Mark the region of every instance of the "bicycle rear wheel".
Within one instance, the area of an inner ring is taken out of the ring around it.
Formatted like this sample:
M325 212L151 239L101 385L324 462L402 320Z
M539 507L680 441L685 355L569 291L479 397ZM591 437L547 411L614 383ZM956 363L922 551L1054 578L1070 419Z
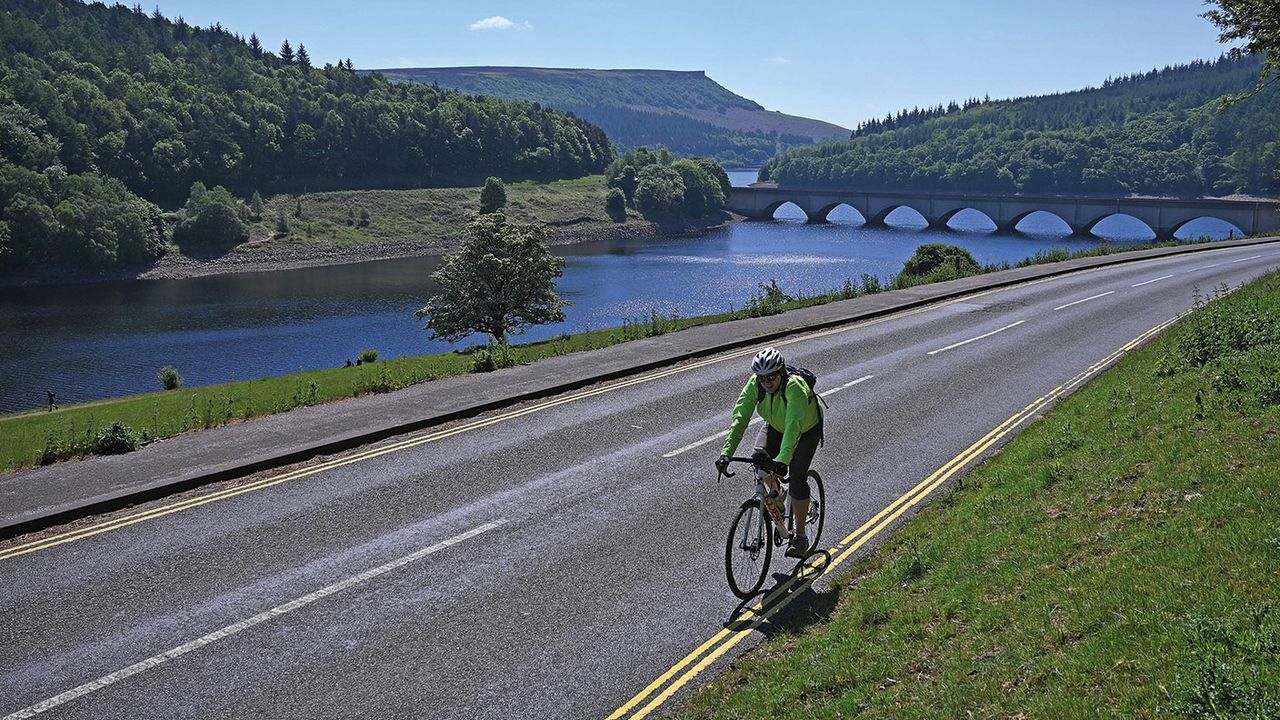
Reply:
M732 592L739 598L747 599L754 595L764 583L771 558L772 546L768 519L761 511L761 503L757 497L743 502L730 528L726 544L725 559L726 576Z

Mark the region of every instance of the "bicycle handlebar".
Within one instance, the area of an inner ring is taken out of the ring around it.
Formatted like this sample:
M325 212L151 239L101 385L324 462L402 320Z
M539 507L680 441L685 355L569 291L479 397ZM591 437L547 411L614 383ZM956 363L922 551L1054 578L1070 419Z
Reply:
M728 459L730 464L737 462L749 464L754 466L757 464L755 459L750 457L730 457ZM737 473L732 473L725 470L722 471L717 468L719 473L725 477L734 477Z

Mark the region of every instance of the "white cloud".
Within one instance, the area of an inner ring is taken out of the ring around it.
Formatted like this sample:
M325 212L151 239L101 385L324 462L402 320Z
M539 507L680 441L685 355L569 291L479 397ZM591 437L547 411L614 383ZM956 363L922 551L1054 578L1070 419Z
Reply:
M494 30L525 30L532 29L532 25L527 21L516 23L502 16L494 16L474 22L468 28L473 31Z
M766 59L766 62L774 64L788 64L792 61L788 58L780 56L775 56Z

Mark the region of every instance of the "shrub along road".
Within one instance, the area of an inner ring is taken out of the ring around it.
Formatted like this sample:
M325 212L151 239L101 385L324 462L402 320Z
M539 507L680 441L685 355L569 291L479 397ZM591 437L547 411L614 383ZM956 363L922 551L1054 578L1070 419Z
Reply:
M438 717L579 717L649 713L701 678L689 671L723 662L760 637L754 633L716 634L740 612L725 586L722 567L724 532L747 485L711 479L721 431L743 381L752 347L402 438L344 456L235 483L84 525L82 534L33 546L31 536L0 545L0 565L7 578L0 602L10 633L0 652L0 694L19 717L44 709L81 716L382 716L430 713ZM1046 407L1057 389L1101 370L1117 351L1190 307L1193 290L1243 282L1280 263L1280 247L1267 245L1207 251L1094 270L1011 288L777 343L790 360L815 370L828 397L827 445L817 459L829 492L827 545L840 541L837 571L927 499L920 481L931 478L945 488L941 467L961 470ZM710 637L720 639L697 656L689 653Z

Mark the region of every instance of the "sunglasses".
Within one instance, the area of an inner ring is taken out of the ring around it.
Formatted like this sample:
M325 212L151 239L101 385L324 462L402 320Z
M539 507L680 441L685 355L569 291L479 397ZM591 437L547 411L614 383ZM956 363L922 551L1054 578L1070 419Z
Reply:
M782 375L781 371L775 371L775 372L760 376L760 380L763 382L776 382L780 380Z

